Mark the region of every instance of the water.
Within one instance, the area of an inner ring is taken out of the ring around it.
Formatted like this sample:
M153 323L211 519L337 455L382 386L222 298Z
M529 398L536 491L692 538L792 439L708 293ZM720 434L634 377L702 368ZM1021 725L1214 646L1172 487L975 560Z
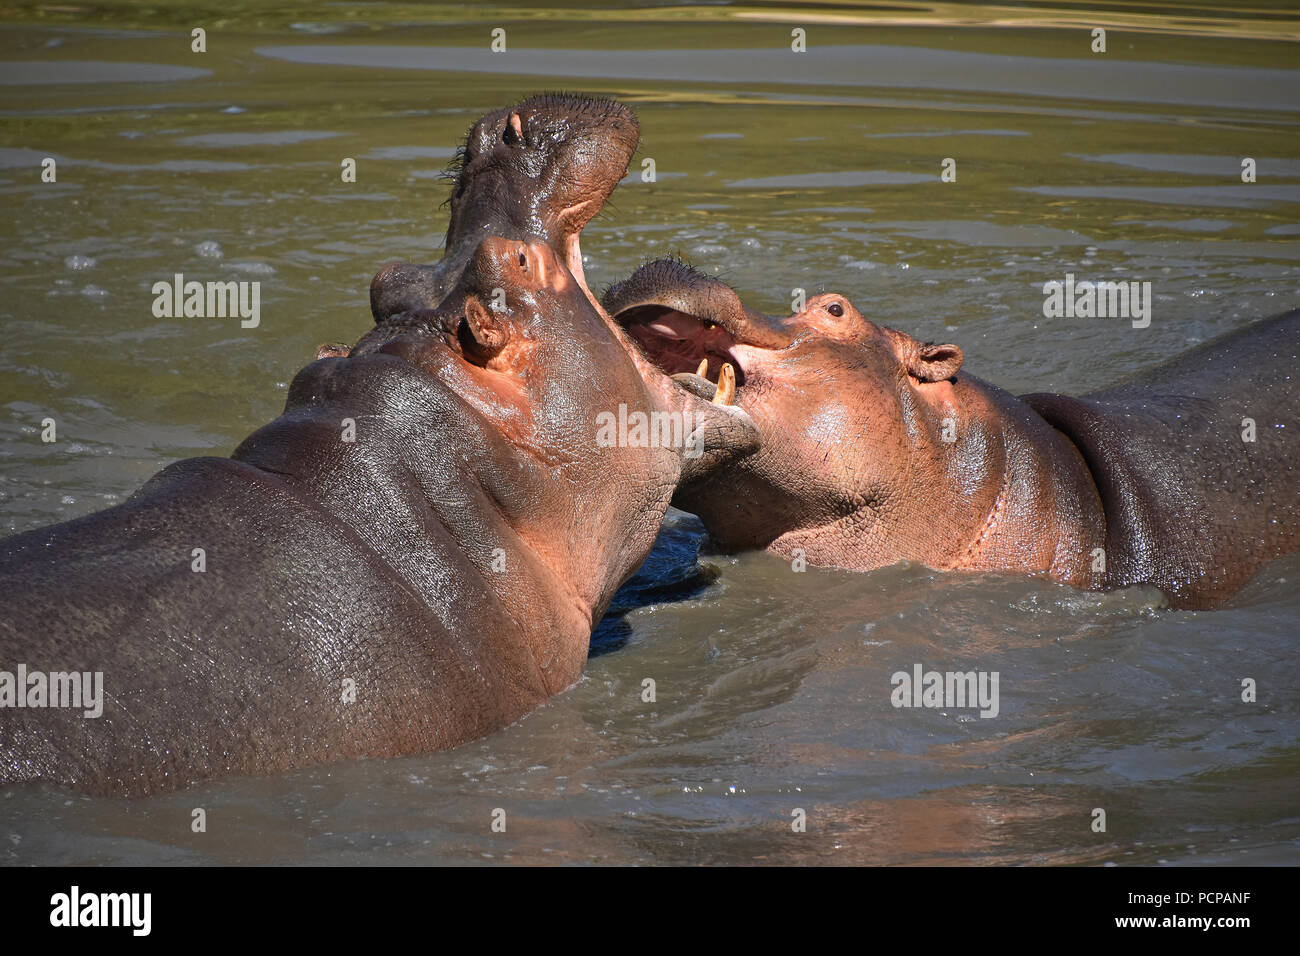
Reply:
M188 34L203 18L180 3L141 19L22 6L0 36L0 189L7 209L0 246L0 532L17 532L115 504L173 459L226 452L281 410L286 384L323 341L354 341L369 325L366 285L385 260L435 261L445 223L439 172L475 117L539 89L562 88L617 95L639 113L644 140L630 176L583 240L593 287L618 280L648 258L676 251L729 280L755 307L784 315L796 287L847 293L871 319L963 346L972 372L1016 392L1088 390L1252 320L1296 305L1300 286L1300 78L1293 59L1300 23L1279 4L1178 18L1156 7L1109 5L1108 53L1089 53L1088 14L1021 4L1013 28L992 26L1006 11L964 6L961 25L936 26L928 5L642 9L535 11L373 5L300 11L230 2L197 55ZM1174 613L1150 590L1088 595L1042 581L900 566L861 576L813 569L800 575L770 556L701 554L696 520L671 512L657 550L599 628L584 681L512 727L449 754L336 765L281 777L227 780L151 800L97 800L35 786L0 790L0 861L22 863L799 862L874 863L1295 863L1300 857L1300 664L1295 653L1300 559L1273 563L1224 610ZM1155 316L1146 330L1120 320L1044 320L1042 283L1065 276L1152 281ZM150 286L181 271L189 279L259 279L262 324L244 330L237 319L154 319ZM1000 713L892 708L890 676L919 662L929 669L999 671ZM507 53L487 52L492 27L507 28ZM793 26L808 30L809 53L788 51ZM46 415L59 419L58 444L38 440ZM43 157L57 159L57 183L39 182ZM192 808L207 809L207 833L190 832ZM339 181L343 158L357 159L358 182ZM1241 702L1243 677L1258 681L1258 703ZM957 160L957 182L939 181L942 159ZM1240 182L1245 156L1257 160L1258 182ZM1107 832L1092 832L1093 808L1107 811ZM506 833L490 830L495 808L506 811ZM796 807L807 812L807 832L791 831ZM642 160L654 159L656 182L641 182Z

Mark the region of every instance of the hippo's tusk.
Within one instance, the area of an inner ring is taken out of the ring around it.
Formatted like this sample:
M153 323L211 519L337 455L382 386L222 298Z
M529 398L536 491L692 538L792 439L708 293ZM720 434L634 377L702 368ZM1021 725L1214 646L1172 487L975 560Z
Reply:
M721 369L717 389L712 400L712 404L727 405L733 404L736 391L736 380L733 366L727 362L723 362Z

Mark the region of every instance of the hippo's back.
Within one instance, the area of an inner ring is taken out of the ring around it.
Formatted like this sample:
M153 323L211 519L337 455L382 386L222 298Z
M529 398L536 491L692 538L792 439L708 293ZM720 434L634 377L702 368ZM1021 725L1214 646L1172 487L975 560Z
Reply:
M230 459L202 458L174 463L120 506L0 541L0 671L52 674L102 674L102 713L88 718L81 707L0 710L0 784L36 778L105 793L149 793L227 772L268 773L330 758L392 755L439 750L516 720L523 706L505 694L469 694L482 685L509 685L510 676L481 656L479 630L505 627L489 603L463 594L464 606L432 607L350 528L325 513L274 475ZM470 579L447 558L449 580Z
M1294 310L1215 339L1115 385L1074 399L1052 394L1027 395L1022 398L1079 447L1092 472L1103 501L1107 523L1107 581L1114 586L1147 583L1163 588L1177 607L1210 607L1232 594L1267 561L1293 551L1298 546L1296 465L1300 452L1300 394L1294 377L1300 350L1300 310Z

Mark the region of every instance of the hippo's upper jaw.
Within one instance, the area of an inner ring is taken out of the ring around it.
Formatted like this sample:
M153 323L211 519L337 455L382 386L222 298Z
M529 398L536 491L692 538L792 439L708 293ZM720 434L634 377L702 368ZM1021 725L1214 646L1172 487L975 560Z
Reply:
M371 283L371 308L377 323L400 313L435 308L454 285L481 240L489 236L545 242L559 255L592 303L596 302L586 285L579 239L582 229L597 214L624 175L639 141L639 125L630 110L613 100L565 94L543 94L486 115L471 128L450 172L456 179L449 200L451 212L445 240L445 256L436 266L394 262L382 268Z
M446 240L448 249L462 236L481 237L472 231L486 221L496 222L504 211L511 225L529 238L545 241L557 251L575 278L586 288L578 240L581 230L600 210L624 175L639 142L639 127L631 110L614 100L565 94L542 94L484 117L471 129L459 156L459 170L451 200L452 214ZM497 227L492 234L513 238L510 233Z

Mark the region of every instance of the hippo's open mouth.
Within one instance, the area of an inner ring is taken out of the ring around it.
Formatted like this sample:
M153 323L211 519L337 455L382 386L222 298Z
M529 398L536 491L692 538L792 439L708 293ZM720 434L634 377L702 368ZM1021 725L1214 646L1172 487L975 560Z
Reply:
M569 94L542 94L484 116L471 128L446 173L454 178L443 258L434 265L398 262L385 265L371 283L371 309L377 323L405 313L437 308L463 271L479 242L489 236L546 242L558 253L593 305L597 302L587 285L580 244L580 232L600 210L624 176L640 139L637 123L631 111L615 101Z
M700 396L720 404L734 404L738 389L745 384L745 368L732 349L737 339L721 322L709 317L697 316L664 306L646 305L628 309L615 318L651 362L680 385Z
M600 207L600 201L592 199L578 202L566 208L556 217L563 235L561 252L566 266L593 304L598 304L598 299L591 293L586 280L580 241L582 229ZM592 205L597 206L597 210L591 210Z
M767 351L788 348L794 337L777 322L744 306L736 292L717 278L705 274L676 258L648 262L627 279L610 287L601 300L606 310L647 359L681 386L702 397L723 404L738 404L743 390L752 383Z

